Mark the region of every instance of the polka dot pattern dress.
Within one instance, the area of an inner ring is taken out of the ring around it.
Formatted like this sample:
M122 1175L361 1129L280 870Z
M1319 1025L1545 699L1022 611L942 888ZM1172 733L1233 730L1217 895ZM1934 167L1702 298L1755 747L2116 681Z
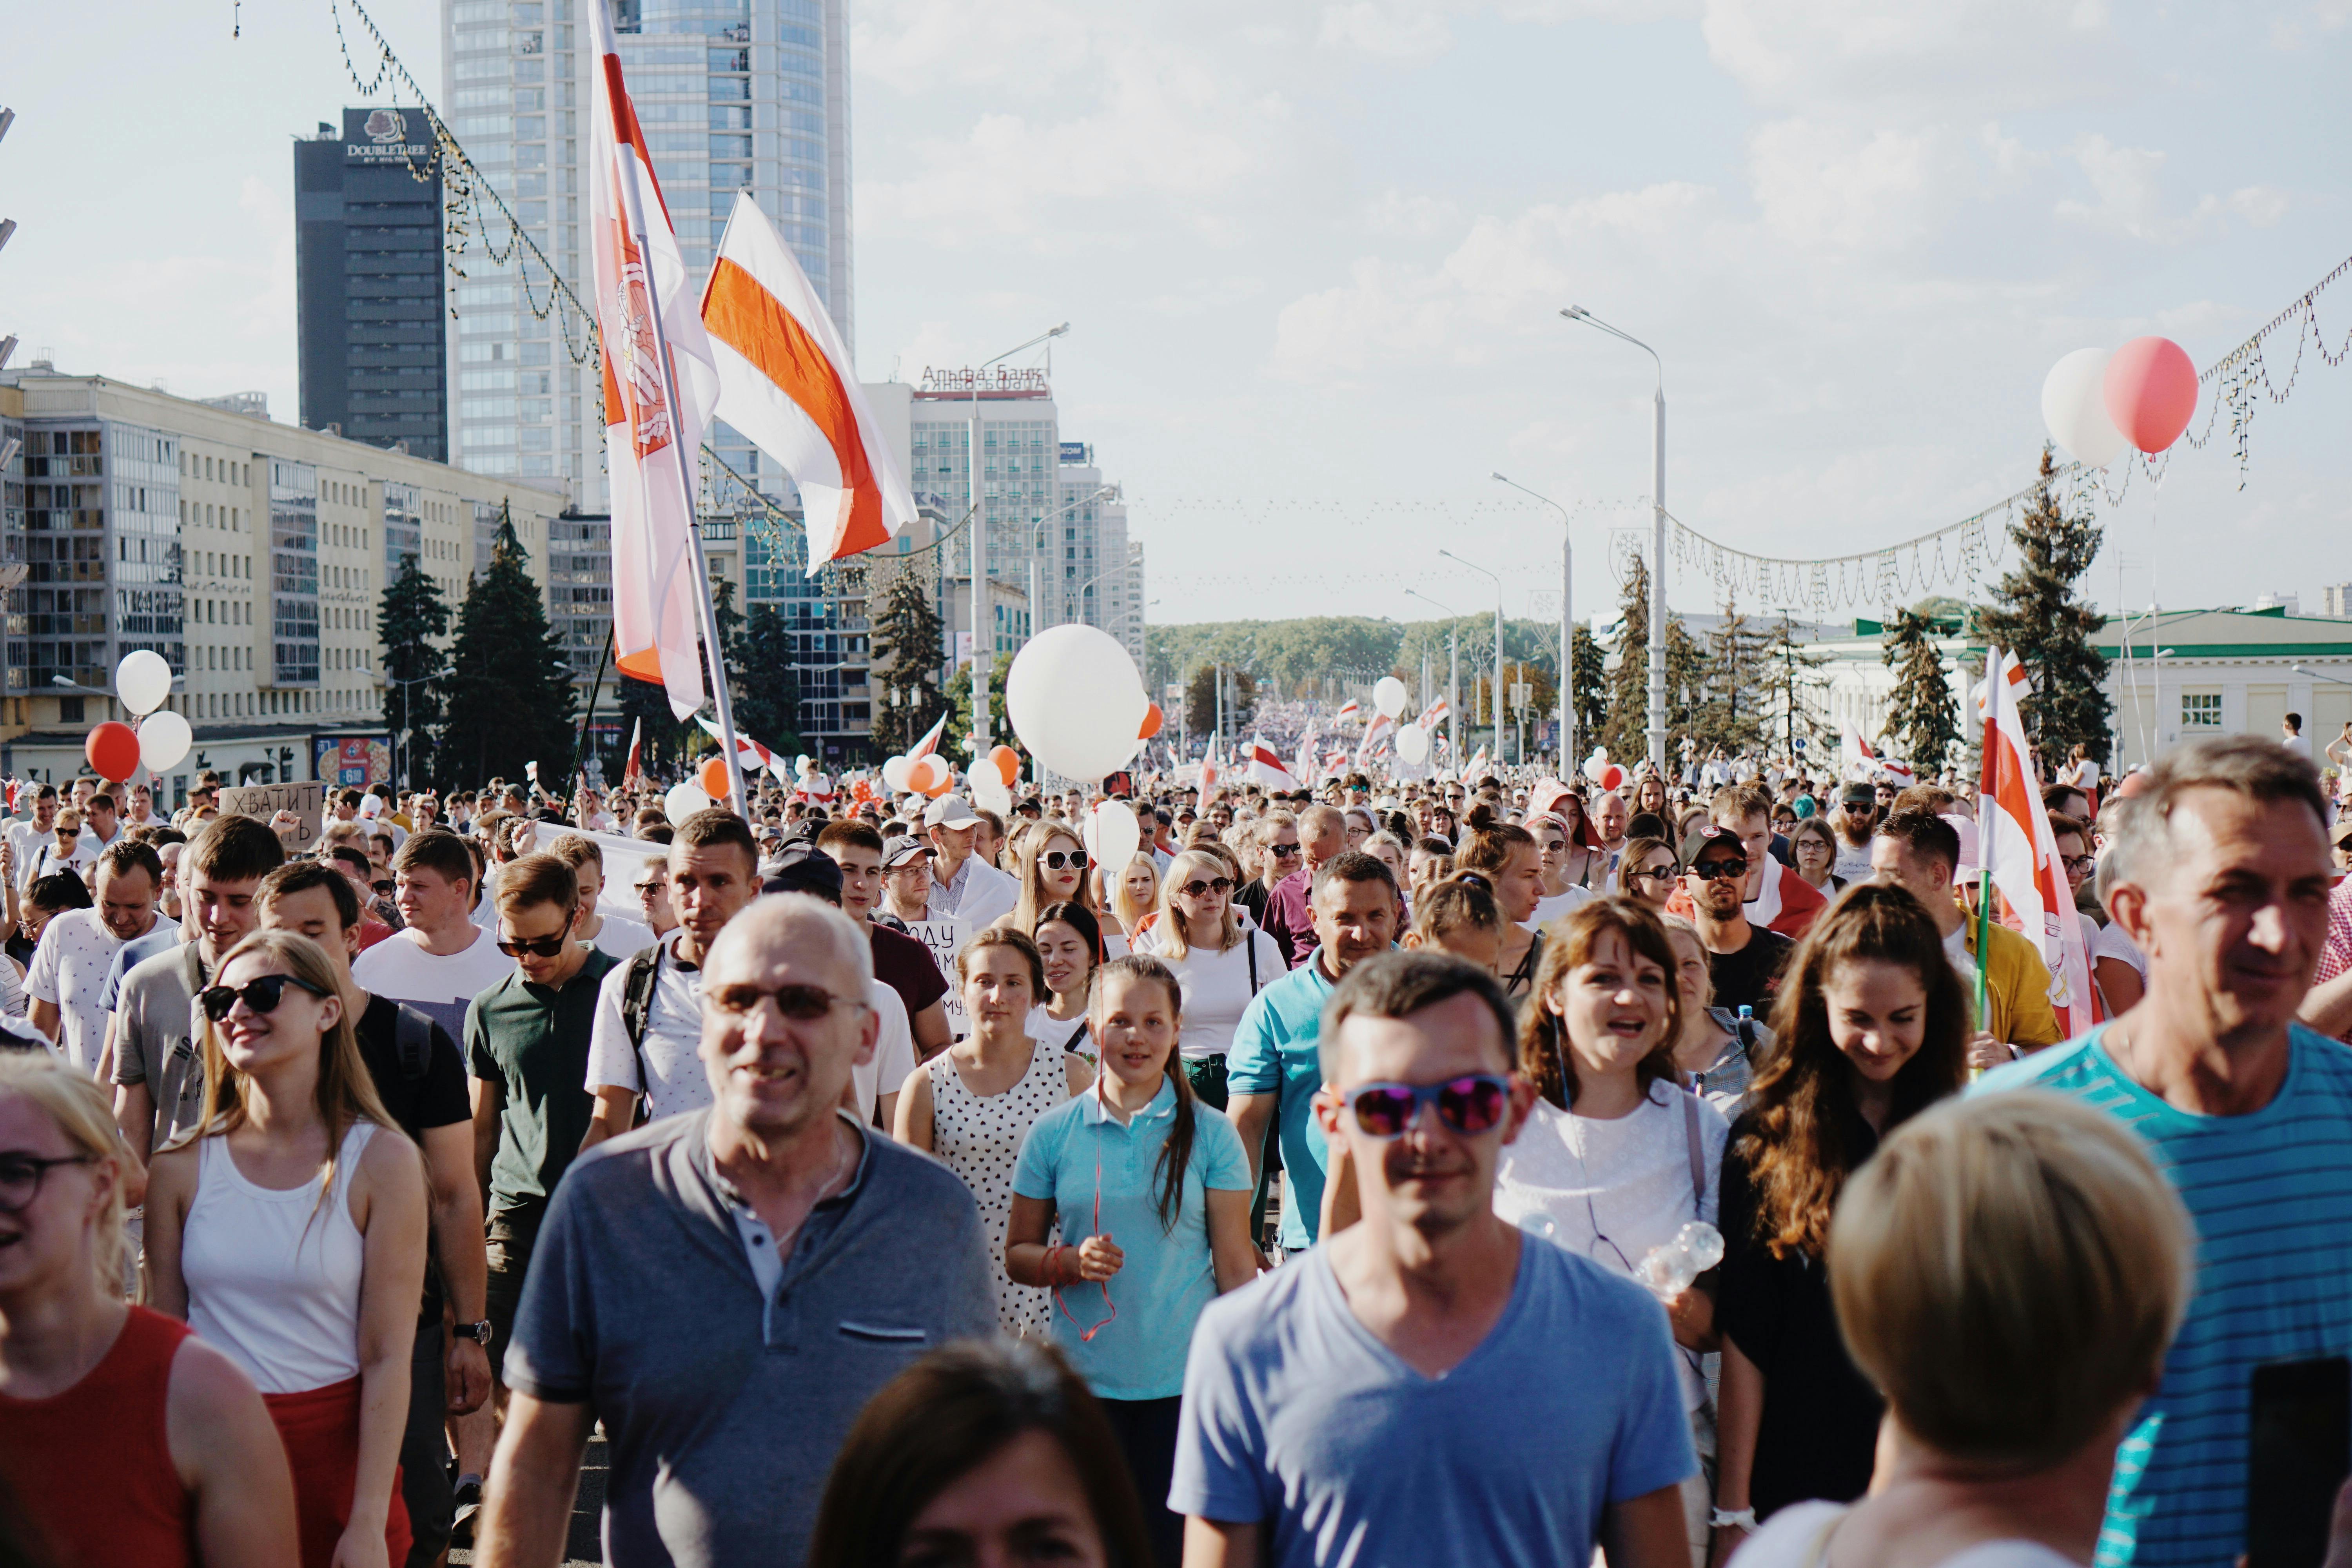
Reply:
M1020 1149L1032 1125L1048 1110L1070 1098L1064 1052L1055 1044L1036 1041L1026 1072L1009 1090L988 1097L976 1096L965 1084L948 1051L928 1062L933 1106L933 1152L964 1181L974 1195L988 1238L1003 1331L1040 1340L1050 1336L1051 1291L1013 1284L1004 1273L1003 1259L1014 1175Z

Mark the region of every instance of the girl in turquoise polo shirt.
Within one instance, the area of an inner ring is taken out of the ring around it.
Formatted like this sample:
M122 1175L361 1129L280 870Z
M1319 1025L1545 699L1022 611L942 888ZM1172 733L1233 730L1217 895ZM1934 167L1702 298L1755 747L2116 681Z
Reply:
M1181 1519L1166 1510L1185 1364L1193 1325L1210 1300L1255 1278L1255 1256L1247 1233L1252 1181L1241 1141L1226 1116L1195 1099L1176 1050L1181 1024L1181 989L1175 976L1154 957L1123 957L1101 965L1094 975L1088 1016L1101 1063L1095 1087L1040 1117L1025 1137L1016 1169L1006 1248L1006 1271L1014 1281L1055 1289L1055 1338L1103 1405L1133 1472L1160 1562L1173 1565L1181 1556ZM1052 1241L1057 1216L1066 1241Z

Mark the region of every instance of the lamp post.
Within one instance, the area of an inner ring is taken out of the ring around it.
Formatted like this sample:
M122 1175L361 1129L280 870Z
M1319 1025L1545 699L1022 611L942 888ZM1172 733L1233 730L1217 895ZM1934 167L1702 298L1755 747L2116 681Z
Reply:
M982 373L1003 361L1066 333L1070 323L1065 322L980 364L972 373L968 461L968 485L971 533L972 710L973 714L972 757L983 756L991 745L988 682L994 650L992 635L984 638L984 628L990 618L987 586L987 520L982 511L980 395Z
M1449 617L1448 744L1453 763L1458 767L1460 760L1458 737L1459 721L1459 677L1458 614L1419 590L1407 588L1406 595L1421 599L1445 613Z
M2147 760L2152 764L2162 747L2162 719L2163 715L2161 662L2165 657L2175 655L2176 650L2169 647L2158 647L2151 656L2154 690L2153 703L2154 712L2154 746Z
M454 672L446 668L422 676L402 679L391 679L387 683L400 688L402 718L401 735L402 765L400 769L404 788L414 788L413 769L413 720L410 697L406 689L425 681L447 678Z
M1580 306L1569 306L1559 312L1565 319L1592 327L1650 353L1658 374L1654 402L1653 447L1653 489L1654 518L1649 639L1649 693L1647 735L1650 762L1663 778L1666 766L1666 710L1664 563L1666 515L1664 500L1665 421L1662 360L1649 344L1600 320Z
M1496 472L1490 477L1559 512L1563 528L1563 562L1560 621L1561 653L1559 700L1559 752L1561 777L1566 777L1576 752L1575 719L1572 696L1573 682L1572 543L1568 510L1555 501Z
M1503 731L1504 628L1503 587L1501 578L1496 574L1473 563L1442 547L1439 553L1481 574L1486 575L1496 584L1497 595L1495 627L1495 662L1491 680L1493 702L1495 755L1497 763L1501 763Z
M1039 552L1042 548L1042 531L1064 515L1086 504L1114 493L1118 486L1105 485L1087 495L1073 500L1033 521L1029 552L1029 611L1031 637L1043 628L1041 610L1042 574L1039 564Z

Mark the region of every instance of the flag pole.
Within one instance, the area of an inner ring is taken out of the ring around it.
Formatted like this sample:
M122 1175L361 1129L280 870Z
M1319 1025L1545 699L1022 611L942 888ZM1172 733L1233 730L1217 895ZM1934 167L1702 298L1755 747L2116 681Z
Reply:
M1977 1029L1986 1029L1989 989L1987 968L1992 891L1993 835L1997 812L1989 808L1989 802L1998 790L1998 751L1993 743L2003 690L2000 681L2000 649L1997 647L1989 649L1985 699L1980 714L1980 751L1983 760L1979 772L1979 793L1978 815L1979 874L1975 957L1975 1020Z

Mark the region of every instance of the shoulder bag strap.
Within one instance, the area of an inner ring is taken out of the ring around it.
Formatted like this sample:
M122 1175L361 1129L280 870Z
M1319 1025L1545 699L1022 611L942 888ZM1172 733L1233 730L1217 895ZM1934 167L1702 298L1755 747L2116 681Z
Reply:
M1681 1090L1683 1116L1686 1140L1686 1150L1694 1194L1695 1212L1705 1204L1705 1159L1701 1145L1698 1096L1687 1090Z
M1255 952L1256 931L1254 928L1244 932L1251 995L1255 998L1260 988L1258 967Z

